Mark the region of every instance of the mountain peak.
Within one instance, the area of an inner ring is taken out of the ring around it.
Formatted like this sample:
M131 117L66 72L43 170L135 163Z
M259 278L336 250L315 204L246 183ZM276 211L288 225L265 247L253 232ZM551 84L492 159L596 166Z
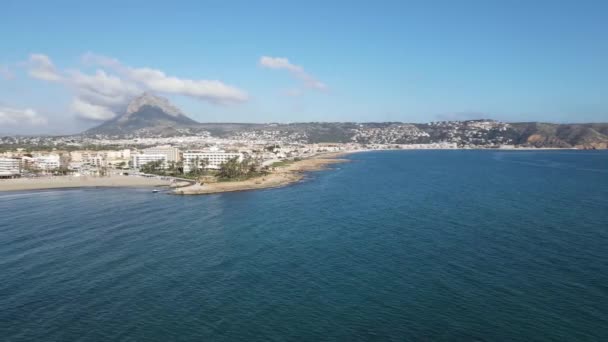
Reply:
M128 105L125 113L107 121L94 128L87 130L84 134L102 134L115 135L144 134L160 136L166 136L178 134L178 129L194 129L198 123L185 115L176 107L171 104L166 98L146 92L134 98Z
M171 104L168 99L148 92L145 92L140 95L136 97L131 101L127 107L126 115L128 116L133 113L138 112L142 107L147 106L156 107L160 109L164 112L172 116L177 117L183 114L179 109Z

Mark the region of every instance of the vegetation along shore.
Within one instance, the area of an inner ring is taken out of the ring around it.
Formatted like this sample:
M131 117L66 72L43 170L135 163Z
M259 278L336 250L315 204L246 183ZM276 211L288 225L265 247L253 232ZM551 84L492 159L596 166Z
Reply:
M181 195L196 195L259 189L281 187L302 180L305 172L316 171L322 170L333 164L345 162L348 160L339 158L344 154L332 153L328 153L315 156L310 158L297 160L278 162L263 172L254 174L250 177L238 177L232 180L224 180L220 178L207 177L206 181L196 182L195 184L174 189L173 193Z

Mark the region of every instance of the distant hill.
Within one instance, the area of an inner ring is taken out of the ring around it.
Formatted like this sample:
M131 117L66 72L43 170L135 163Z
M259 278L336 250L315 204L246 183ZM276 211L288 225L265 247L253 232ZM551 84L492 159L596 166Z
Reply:
M349 122L318 122L281 124L275 123L260 124L250 123L200 123L188 117L166 99L146 92L130 103L123 114L83 133L85 136L118 137L163 137L196 135L217 137L248 141L260 140L305 143L344 143L353 142L365 144L413 144L443 142L455 143L462 147L513 145L531 147L570 148L608 148L608 123L570 124L558 124L534 122L507 123L490 120L446 121L423 124L394 122L361 123Z
M608 123L572 124L558 124L531 122L529 123L515 123L509 124L515 132L514 136L515 144L538 147L566 147L589 148L599 148L603 149L608 148Z

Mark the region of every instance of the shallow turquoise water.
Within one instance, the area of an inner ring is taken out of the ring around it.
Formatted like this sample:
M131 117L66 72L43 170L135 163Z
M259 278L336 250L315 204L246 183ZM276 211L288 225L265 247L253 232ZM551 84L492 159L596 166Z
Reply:
M522 152L480 151L404 151L351 154L352 163L338 165L337 169L315 173L302 183L279 189L195 197L180 197L138 189L104 189L0 193L0 340L7 341L359 341L448 340L453 341L608 340L608 153L573 151Z

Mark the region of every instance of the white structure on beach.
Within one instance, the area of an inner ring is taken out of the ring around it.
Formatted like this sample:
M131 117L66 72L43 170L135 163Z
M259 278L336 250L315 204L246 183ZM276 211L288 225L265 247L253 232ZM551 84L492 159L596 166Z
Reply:
M20 176L20 160L15 158L0 158L0 178L12 178Z
M187 151L183 153L183 158L184 172L189 172L193 170L195 166L197 159L199 162L205 160L207 161L206 169L219 169L220 165L226 162L231 159L236 158L240 163L243 159L243 154L236 152L226 152L218 150L206 151L198 151Z
M151 162L161 161L162 163L162 167L166 169L167 163L167 156L164 154L136 154L138 155L133 155L132 159L133 167L136 168L141 168L142 166L147 164Z

